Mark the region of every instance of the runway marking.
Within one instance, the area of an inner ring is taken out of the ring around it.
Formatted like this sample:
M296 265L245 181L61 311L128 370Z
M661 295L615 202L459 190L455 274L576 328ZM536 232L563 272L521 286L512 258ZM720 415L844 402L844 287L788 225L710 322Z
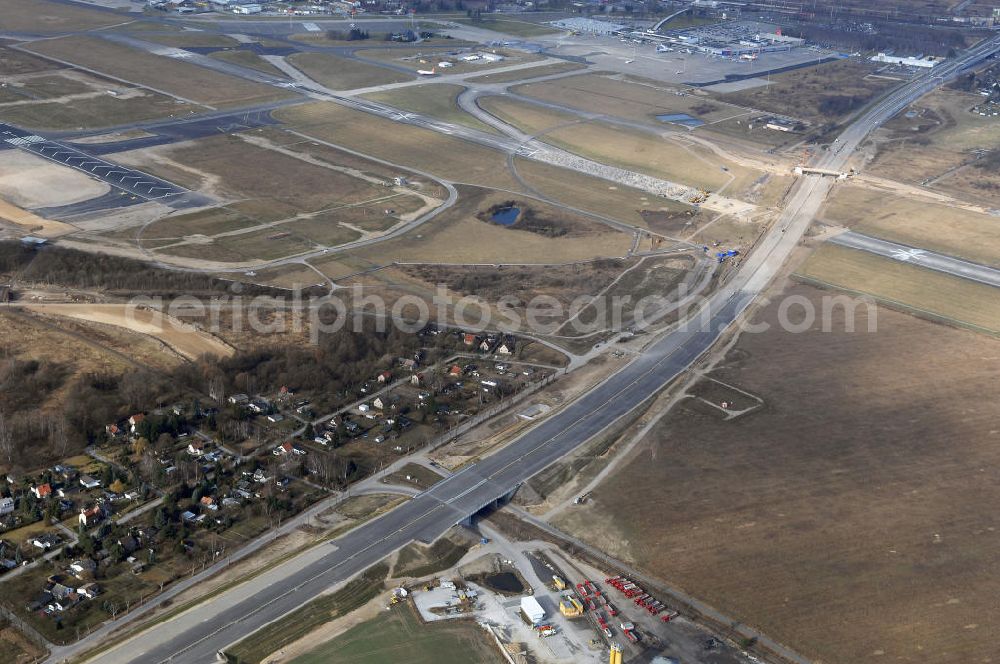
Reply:
M11 138L6 140L7 143L17 146L22 146L31 145L31 144L46 141L43 137L35 135L30 135L28 136Z
M892 257L896 260L905 262L912 261L919 261L926 253L924 250L911 248L905 249L897 249L893 250Z

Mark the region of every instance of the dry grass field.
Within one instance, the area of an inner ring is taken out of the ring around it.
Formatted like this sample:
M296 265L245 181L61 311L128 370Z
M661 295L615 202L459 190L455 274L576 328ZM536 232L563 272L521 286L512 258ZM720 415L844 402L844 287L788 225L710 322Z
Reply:
M479 105L488 112L530 135L537 135L544 134L560 127L568 126L577 127L585 121L573 114L556 111L506 97L499 96L484 96L478 100Z
M517 158L514 163L518 173L537 192L563 204L587 211L629 224L642 229L649 228L656 230L647 220L642 212L649 211L668 213L682 213L693 208L686 205L654 196L645 192L573 171L523 158Z
M899 83L885 78L879 78L868 75L874 70L873 65L852 60L841 60L770 76L771 85L718 95L719 100L737 105L792 117L818 125L839 120L846 116L850 109L844 110L834 104L836 98L854 98L853 110L859 109L866 102Z
M4 106L0 105L0 120L26 129L43 130L90 130L168 117L187 115L204 109L200 107L142 89L133 89L125 96L114 97L106 94L87 98L77 98L65 103L57 101Z
M71 377L100 373L118 374L141 367L157 370L170 369L183 361L180 355L164 351L163 344L151 337L116 327L65 318L58 318L11 308L0 313L0 344L12 355L21 359L42 359L62 364L69 368ZM66 392L73 382L71 378L51 397L50 402L38 404L39 409L57 408L62 404Z
M779 330L744 336L712 376L762 398L765 406L752 414L726 422L718 410L690 399L674 410L642 441L630 461L600 486L587 505L570 507L559 521L596 545L611 548L650 572L824 664L895 662L944 664L993 662L1000 619L995 597L1000 589L999 524L993 506L1000 498L1000 488L991 469L1000 464L1000 430L990 403L1000 395L995 377L1000 367L1000 341L880 308L877 333L867 334L863 310L859 310L857 333L844 333L840 314L833 319L833 332L786 333ZM817 303L823 292L796 285L785 291ZM756 317L775 325L779 298Z
M4 661L13 664L28 664L39 660L45 657L46 652L36 644L23 633L4 621L0 626L0 647L4 654Z
M631 246L632 239L629 234L617 231L550 205L533 200L521 199L508 193L462 186L457 204L405 236L353 251L350 258L358 265L385 265L397 260L426 263L536 263L540 264L559 263L602 257L623 256ZM562 237L549 237L525 230L518 230L516 226L506 227L480 220L477 215L491 206L510 200L527 202L539 219L549 219L572 230ZM334 270L342 270L342 259L333 259ZM327 262L316 262L317 267L327 272Z
M714 100L702 92L678 94L682 90L659 82L625 78L620 76L589 73L536 83L529 83L516 87L514 91L524 95L594 113L612 115L626 119L648 123L652 126L668 129L672 127L657 120L655 116L661 114L685 113L709 123L743 115L748 111L743 108Z
M46 55L144 86L150 87L178 97L213 107L250 105L291 97L288 92L223 74L176 59L152 54L94 37L72 36L32 43L28 49L40 54Z
M877 153L867 168L871 173L890 173L894 179L917 184L925 183L933 188L968 199L980 200L989 205L1000 205L1000 174L996 169L975 165L984 152L1000 148L1000 122L994 117L983 117L970 110L984 99L976 94L941 89L926 96L881 129L876 137Z
M385 167L308 141L293 148L271 141L271 136L288 141L289 135L274 131L245 136L222 136L120 154L120 160L228 202L221 206L165 217L144 227L138 239L145 248L170 256L239 263L280 258L380 234L435 207L441 200L419 192L418 181L412 190L384 186L385 180L369 170L383 171ZM109 232L105 237L133 242L137 237L135 229ZM436 194L437 185L426 188Z
M325 53L310 53L297 53L288 58L289 62L308 76L322 85L335 90L344 90L412 80L412 76L386 68Z
M274 113L275 117L301 132L402 166L427 171L451 181L512 190L520 190L520 186L508 172L505 157L502 153L429 130L401 124L330 103L318 102L280 109Z
M913 246L936 251L977 262L1000 267L1000 236L996 231L1000 218L894 193L855 187L837 187L821 212L821 220L850 227L857 231Z
M825 245L815 252L799 270L798 274L810 280L854 293L867 295L887 305L922 316L1000 336L1000 299L993 287L859 251L834 245Z
M145 309L133 309L121 304L30 304L25 307L31 311L57 317L64 317L121 328L157 339L187 359L193 360L205 354L226 357L232 355L233 349L209 334L185 325L163 314Z
M47 34L68 31L82 31L124 23L131 19L126 14L88 9L84 5L44 0L33 0L29 2L22 0L0 0L0 14L3 18L2 23L4 31L34 34Z
M336 205L354 203L383 197L392 192L348 174L264 147L252 144L236 136L226 135L122 154L121 161L157 172L161 164L188 171L186 185L232 199L259 199L263 206L256 216L266 219L280 218L291 211L317 211ZM176 178L178 174L163 172L167 179Z
M7 76L16 76L50 71L59 69L61 65L0 45L0 75Z
M586 303L626 270L635 265L636 259L596 261L591 263L560 266L511 266L501 269L491 266L460 266L404 265L393 270L379 271L378 276L391 279L409 291L415 286L432 295L438 285L445 285L451 292L462 295L477 295L492 303L506 296L516 298L510 309L524 316L524 305L537 296L553 297L567 313L577 298ZM555 320L547 319L545 323L565 321L564 315Z
M528 103L501 97L491 97L481 102L485 109L529 134L538 135L541 140L594 160L677 182L714 191L718 190L731 180L731 175L741 175L745 169L723 160L713 153L697 145L683 145L673 140L637 131L617 128L595 121L581 121L578 117L554 111ZM729 169L728 173L722 170L723 166Z
M431 116L447 122L453 123L496 134L496 130L459 108L456 101L458 96L465 88L461 85L443 84L428 84L419 86L401 88L384 92L365 94L365 98L386 104L407 111Z

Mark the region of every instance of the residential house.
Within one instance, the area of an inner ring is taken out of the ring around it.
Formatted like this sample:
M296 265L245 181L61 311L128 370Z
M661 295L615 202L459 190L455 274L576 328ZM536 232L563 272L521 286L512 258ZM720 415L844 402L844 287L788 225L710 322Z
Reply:
M15 507L15 502L13 498L5 497L0 499L0 516L10 514L14 511Z
M44 550L48 550L61 543L61 538L55 534L49 533L44 533L44 534L37 536L31 540L31 544L37 548Z
M411 376L410 380L410 384L414 386L419 386L423 385L425 381L425 377L423 373L416 373Z
M238 406L243 406L249 403L249 396L245 394L236 394L228 396L227 400L230 404Z
M76 469L71 466L68 466L57 464L52 469L53 474L65 480L70 480L75 478L78 474Z
M103 517L103 513L99 505L88 508L82 508L79 517L79 524L85 527L91 527L100 521Z
M387 371L382 371L376 376L376 381L381 384L385 384L390 382L392 378L391 372Z
M461 376L463 372L460 366L456 364L451 366L447 374L454 377Z
M267 420L272 423L277 423L282 421L285 419L283 415L279 413L275 413L267 415Z
M205 441L199 439L193 440L188 444L187 449L188 454L192 456L199 457L204 454L205 445Z
M79 482L82 487L86 489L93 489L101 487L101 482L89 475L84 474L79 477Z
M72 562L69 567L69 571L78 579L82 580L92 577L97 568L97 565L95 561L89 558L85 558Z
M269 401L261 397L256 397L248 403L247 408L256 414L262 414L271 410L271 405Z
M137 427L145 420L145 414L139 413L131 416L128 420L130 426L130 430L132 434L137 434Z
M481 341L478 346L479 350L484 353L488 353L492 351L493 347L493 342L490 338L486 338Z
M34 597L31 601L26 604L26 609L30 612L38 611L48 605L53 599L52 594L47 591L43 591Z
M474 346L477 341L477 335L470 333L463 333L463 341L464 345L469 346Z
M210 496L202 496L199 502L202 506L208 509L213 511L218 510L218 506L214 498Z
M92 600L99 596L100 592L101 592L98 584L91 582L81 586L77 589L78 594L88 599Z
M122 436L123 432L116 423L106 425L106 432L110 438L115 438Z
M140 548L139 541L134 537L130 536L119 538L118 543L126 554L131 555Z
M406 358L401 363L403 368L409 371L415 371L418 366L417 360L410 358Z
M283 456L292 455L294 448L291 442L287 441L276 447L273 451L274 456Z
M515 341L513 337L505 337L496 348L496 353L506 355L512 355L515 350Z
M388 400L380 396L374 399L372 403L373 407L379 410L384 410L388 404Z
M38 500L49 498L53 492L52 487L49 483L42 484L31 487L31 491Z

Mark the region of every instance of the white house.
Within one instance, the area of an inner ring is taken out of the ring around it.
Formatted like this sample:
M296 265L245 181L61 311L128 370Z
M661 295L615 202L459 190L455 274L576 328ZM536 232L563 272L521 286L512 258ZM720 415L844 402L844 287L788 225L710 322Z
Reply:
M15 503L13 498L0 498L0 516L9 514L13 512Z
M88 475L81 475L79 479L80 485L86 489L92 489L97 488L101 486L101 482L98 480Z

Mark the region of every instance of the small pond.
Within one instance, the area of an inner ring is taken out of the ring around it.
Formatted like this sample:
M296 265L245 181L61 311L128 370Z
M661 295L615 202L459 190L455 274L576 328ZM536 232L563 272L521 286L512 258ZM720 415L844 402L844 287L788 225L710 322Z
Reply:
M681 113L676 113L672 114L660 114L655 117L660 121L666 123L678 124L689 127L697 127L705 124L703 121L687 114Z
M524 587L518 576L510 572L503 572L488 575L484 579L485 585L494 590L504 593L516 594L523 591Z
M520 208L512 206L496 210L491 217L492 222L505 226L513 225L517 220L520 213Z

